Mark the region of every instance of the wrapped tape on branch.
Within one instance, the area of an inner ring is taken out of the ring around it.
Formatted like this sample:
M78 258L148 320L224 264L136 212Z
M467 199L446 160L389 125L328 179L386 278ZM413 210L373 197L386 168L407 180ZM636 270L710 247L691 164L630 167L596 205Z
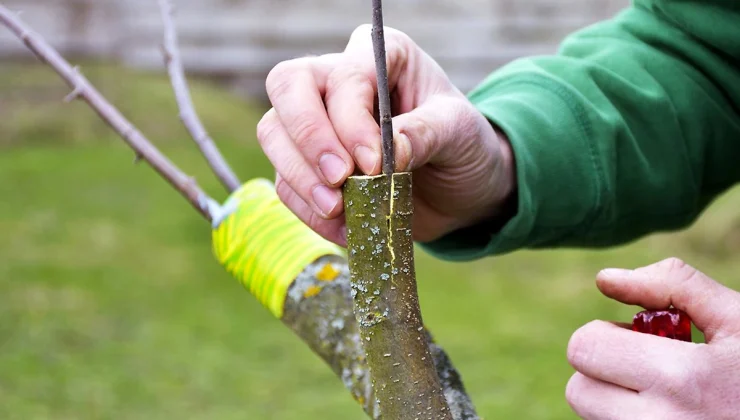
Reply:
M289 287L298 275L310 264L319 258L328 255L344 256L343 249L319 236L298 219L279 199L271 182L265 179L253 179L234 192L222 207L227 214L214 224L212 236L214 254L227 271L237 279L277 318L282 318L285 300Z

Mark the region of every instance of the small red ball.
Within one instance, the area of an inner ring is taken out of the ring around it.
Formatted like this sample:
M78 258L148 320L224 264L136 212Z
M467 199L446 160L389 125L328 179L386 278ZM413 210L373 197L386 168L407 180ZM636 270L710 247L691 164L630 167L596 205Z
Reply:
M685 312L675 308L671 308L667 310L653 311L643 311L638 313L633 317L632 330L635 331L669 338L688 342L692 342L691 320Z

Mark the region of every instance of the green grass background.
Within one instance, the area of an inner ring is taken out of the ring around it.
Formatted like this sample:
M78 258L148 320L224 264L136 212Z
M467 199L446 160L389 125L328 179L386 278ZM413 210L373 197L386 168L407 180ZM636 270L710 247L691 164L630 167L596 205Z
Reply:
M146 165L132 166L132 152L82 103L63 104L61 100L69 90L47 68L37 65L4 65L0 66L0 382L0 419L361 419L365 417L328 368L217 265L211 254L208 225ZM516 253L471 263L446 263L417 252L418 279L425 322L454 359L481 414L490 419L575 419L564 399L564 387L572 371L564 357L568 340L574 329L595 318L628 321L639 308L621 305L600 296L593 283L595 272L607 266L638 267L671 256L679 256L731 286L740 288L740 191L733 191L719 199L691 229L678 233L655 235L627 246L601 251L558 250ZM225 196L179 124L170 88L163 75L135 73L102 65L87 65L82 69L109 99L176 162L219 199ZM206 83L194 83L194 98L205 124L241 177L272 176L272 170L255 140L255 126L264 109L234 97Z

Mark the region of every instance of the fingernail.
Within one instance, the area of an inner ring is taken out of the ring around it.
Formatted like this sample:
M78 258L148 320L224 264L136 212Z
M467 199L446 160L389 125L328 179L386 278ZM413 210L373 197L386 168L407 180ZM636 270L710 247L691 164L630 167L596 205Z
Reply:
M394 136L395 156L395 162L396 166L395 170L403 172L408 171L412 168L413 160L413 152L410 140L406 134L398 133Z
M324 217L328 216L333 210L336 206L339 200L339 196L327 187L323 185L319 185L315 187L312 193L313 199L318 208L322 211Z
M611 278L611 279L628 277L632 272L632 270L612 268L608 268L601 271L600 274L603 277Z
M370 174L374 173L375 169L378 164L379 159L379 155L373 150L366 146L357 146L354 151L354 157L360 168L365 174Z
M326 153L321 156L319 160L319 167L321 172L327 181L332 184L337 184L345 175L348 169L347 164L338 156L332 153Z

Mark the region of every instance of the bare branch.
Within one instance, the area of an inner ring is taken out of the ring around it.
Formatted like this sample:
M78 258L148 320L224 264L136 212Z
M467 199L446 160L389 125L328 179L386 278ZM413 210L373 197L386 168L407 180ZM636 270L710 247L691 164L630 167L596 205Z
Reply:
M202 123L195 110L188 86L179 52L176 27L174 21L174 10L169 0L158 0L164 27L164 34L163 53L173 89L180 112L180 118L189 133L200 149L214 173L229 192L235 191L241 183L218 149Z
M382 0L373 0L372 37L376 68L378 92L380 121L382 140L382 172L387 175L394 173L395 163L392 119L385 46L382 6Z
M64 100L71 100L78 97L86 101L89 105L107 124L113 128L132 149L175 188L210 222L213 218L213 213L215 203L196 183L169 160L110 103L103 97L79 71L76 67L71 66L59 53L42 38L36 34L12 12L0 3L0 22L6 26L23 41L26 46L43 61L53 68L66 82L74 91Z

